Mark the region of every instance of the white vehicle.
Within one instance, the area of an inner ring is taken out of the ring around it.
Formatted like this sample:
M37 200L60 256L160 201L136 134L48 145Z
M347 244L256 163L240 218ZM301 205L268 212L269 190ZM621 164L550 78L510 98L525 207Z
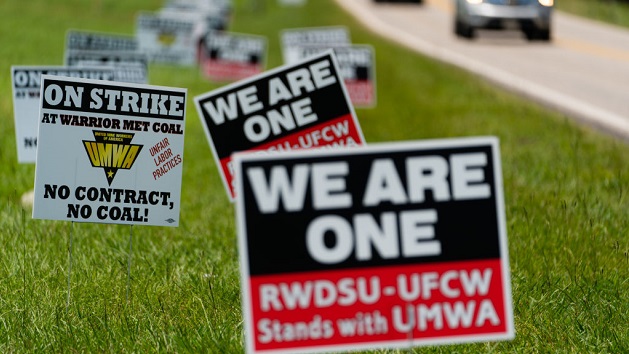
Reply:
M549 41L551 37L551 17L554 0L455 0L456 6L454 31L457 36L470 39L474 37L476 29L521 29L529 40Z

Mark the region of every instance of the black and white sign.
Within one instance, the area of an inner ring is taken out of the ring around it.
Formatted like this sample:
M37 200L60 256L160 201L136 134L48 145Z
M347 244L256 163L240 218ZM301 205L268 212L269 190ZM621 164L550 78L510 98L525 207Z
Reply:
M347 45L351 45L350 33L346 27L338 26L331 26L329 27L297 28L291 29L286 29L281 32L280 37L284 64L293 64L300 61L300 47L307 46L332 47Z
M294 65L281 67L246 80L195 97L195 104L229 196L233 199L233 172L231 159L233 153L245 151L285 151L297 149L328 147L352 147L365 144L361 130L339 74L333 54L330 51Z
M161 10L171 11L200 12L206 14L219 15L222 17L229 17L232 11L232 0L168 0Z
M514 331L499 145L497 138L482 137L375 145L359 149L299 151L271 155L239 154L235 156L238 232L247 352L254 353L335 352L353 350L513 339Z
M278 0L278 3L283 6L302 6L306 4L307 2L307 0Z
M105 51L110 52L129 51L133 52L138 50L138 43L135 37L122 35L74 30L69 30L66 35L66 51L84 50L91 51Z
M375 52L372 46L368 45L351 45L347 46L337 47L332 48L336 56L339 66L339 71L344 81L347 90L354 107L367 108L373 108L376 104L376 94L377 90L375 70ZM316 46L305 46L300 48L298 56L300 60L322 52L331 48Z
M187 20L191 20L195 22L195 32L194 36L201 38L208 30L227 30L229 26L231 10L230 3L226 2L220 3L212 1L202 0L203 1L195 0L191 1L172 1L167 3L159 12L160 14L173 17L180 17Z
M184 66L192 66L196 64L196 54L198 41L195 36L195 27L200 24L187 16L151 13L142 13L137 17L136 28L136 36L139 42L140 50L148 55L150 62L179 65Z
M59 76L84 78L111 81L115 80L114 72L110 69L100 68L77 68L57 66L13 66L11 69L12 77L13 99L14 114L18 159L18 163L35 163L36 159L37 138L39 118L40 101L41 79L41 75L54 75Z
M238 81L259 74L264 70L266 58L267 42L265 37L238 33L218 31L210 31L204 38L201 55L200 63L202 71L207 78L214 81Z
M185 120L186 89L67 78L44 75L42 80L38 143L35 180L33 218L85 222L171 226L178 226L179 218Z
M138 52L126 51L107 51L93 50L89 51L77 50L66 51L64 61L65 65L75 67L93 67L108 68L114 71L114 81L143 84L148 82L148 60L145 54Z

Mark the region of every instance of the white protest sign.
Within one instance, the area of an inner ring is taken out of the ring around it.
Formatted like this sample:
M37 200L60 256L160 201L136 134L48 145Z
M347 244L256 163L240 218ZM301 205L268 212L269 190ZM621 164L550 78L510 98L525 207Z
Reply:
M265 37L253 35L219 31L210 31L204 38L201 50L200 61L201 70L205 76L211 80L218 81L235 81L259 74L264 70L267 50L267 42Z
M114 71L114 81L144 84L148 82L148 60L146 54L133 51L112 51L90 50L67 50L64 55L64 61L65 65L75 67L93 67L108 68Z
M137 17L136 26L136 37L139 42L140 50L146 54L151 62L180 65L183 66L193 66L196 62L196 57L198 37L195 37L195 27L202 25L187 16L172 15L164 14L142 13Z
M299 61L299 55L300 51L299 47L308 46L318 46L333 47L347 45L351 44L350 33L346 27L338 26L331 26L327 27L297 28L281 30L280 39L284 64L293 64Z
M251 151L287 151L295 149L353 147L365 144L360 126L339 75L333 53L330 51L296 64L284 66L195 97L195 104L226 189L231 199L234 195L233 182L232 154L236 152Z
M375 52L373 47L369 45L359 45L355 44L346 46L338 47L304 46L298 48L298 58L301 60L330 49L334 51L339 66L339 70L353 105L358 108L370 108L375 107L377 87L375 69Z
M35 184L33 218L85 222L170 226L178 226L179 218L185 120L186 90L168 87L106 82L83 79L72 79L42 75L41 103Z
M491 137L481 137L371 145L363 148L336 150L305 150L274 154L239 154L234 157L238 235L247 353L289 353L334 352L513 339L514 331L501 165L498 139Z
M95 32L75 30L69 30L66 35L66 51L79 50L92 50L116 52L121 51L138 51L138 43L136 38L132 36Z
M228 17L232 11L232 5L231 0L168 0L162 8L162 10L171 10L197 12L219 14L224 17Z
M111 69L81 68L76 68L57 66L12 66L11 70L12 76L13 100L15 128L18 158L18 163L34 163L36 159L37 138L39 118L40 101L41 79L41 75L51 75L94 79L111 81L115 80L114 74Z
M278 0L278 2L280 5L287 6L302 6L306 4L307 2L307 0Z
M190 20L195 21L195 31L193 37L200 38L209 30L227 30L230 20L231 7L227 4L216 4L206 1L178 1L167 3L158 13L168 16L179 17Z

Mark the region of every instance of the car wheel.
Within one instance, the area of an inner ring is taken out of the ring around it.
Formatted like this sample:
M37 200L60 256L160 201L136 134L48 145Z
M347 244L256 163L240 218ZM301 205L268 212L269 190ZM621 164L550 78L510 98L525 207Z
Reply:
M468 25L457 19L455 22L455 34L459 37L463 38L470 39L474 38L474 29L472 26Z
M544 30L538 30L537 33L537 40L544 41L550 41L551 37L549 28Z
M549 41L551 38L549 29L542 29L532 28L524 31L525 35L527 39L533 41L533 40L540 41Z

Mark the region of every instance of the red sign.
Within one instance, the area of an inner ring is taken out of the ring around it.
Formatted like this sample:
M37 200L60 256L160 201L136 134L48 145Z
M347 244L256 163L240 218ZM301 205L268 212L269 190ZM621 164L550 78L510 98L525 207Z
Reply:
M514 335L498 141L493 138L473 138L374 146L359 149L306 151L272 155L243 154L236 157L237 209L247 350L254 353L337 351L512 339Z
M211 80L216 81L235 81L244 79L259 74L264 70L266 54L266 38L257 36L216 31L211 31L205 37L201 49L201 67L205 76Z

